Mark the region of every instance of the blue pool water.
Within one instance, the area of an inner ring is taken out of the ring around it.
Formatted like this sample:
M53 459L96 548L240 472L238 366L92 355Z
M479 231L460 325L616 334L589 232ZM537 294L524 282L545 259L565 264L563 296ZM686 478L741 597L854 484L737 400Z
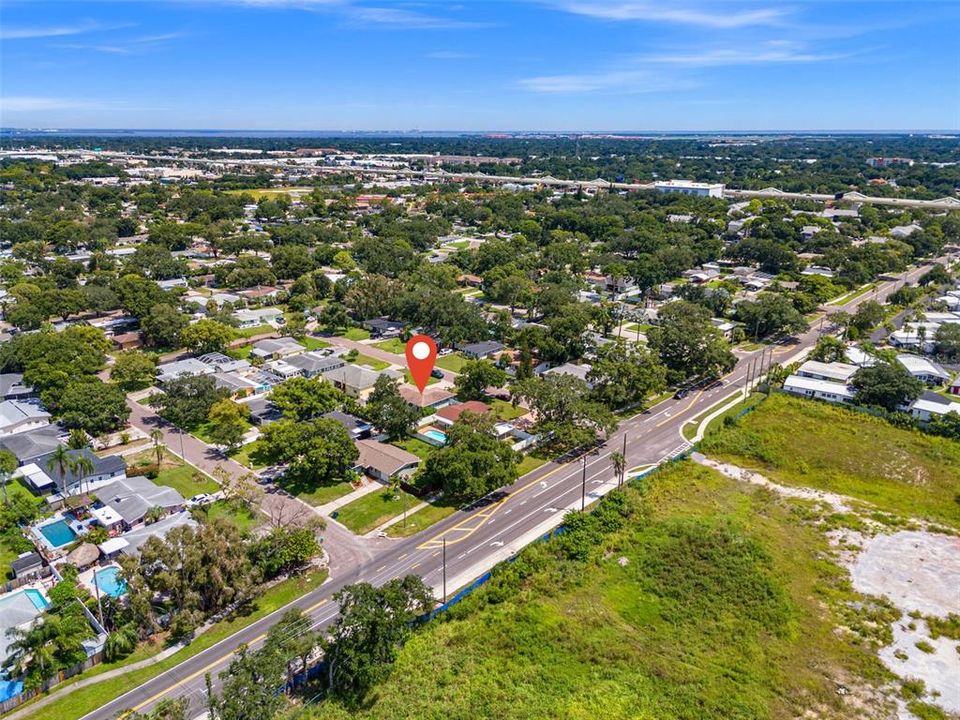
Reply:
M48 605L47 601L39 590L32 588L28 588L21 591L12 593L5 595L0 598L0 610L8 603L12 604L17 602L20 595L25 595L37 610L45 610Z
M118 566L111 566L95 572L94 577L94 582L101 591L113 598L117 598L126 593L126 582L117 577L120 570Z
M447 436L444 432L434 429L430 429L423 432L424 436L442 444L446 444L447 440Z
M77 536L64 520L59 520L55 522L39 527L40 533L47 539L54 548L58 548L68 544L75 540Z

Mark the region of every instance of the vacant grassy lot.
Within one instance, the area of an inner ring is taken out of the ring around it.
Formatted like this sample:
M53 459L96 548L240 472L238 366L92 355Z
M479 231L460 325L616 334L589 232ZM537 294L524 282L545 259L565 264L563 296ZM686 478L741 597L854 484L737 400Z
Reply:
M309 351L313 351L330 347L330 343L318 338L311 336L306 336L297 340L297 342L304 346Z
M416 497L403 491L395 492L388 488L372 492L349 503L339 509L337 520L353 532L357 534L364 534L403 512L405 507L409 509L420 502Z
M377 371L383 370L390 367L390 363L359 353L353 361L354 364L362 365Z
M202 473L195 467L185 462L165 449L162 450L162 462L160 466L158 475L154 478L154 483L174 488L186 499L201 493L213 493L220 489L218 484L213 480ZM142 474L143 469L151 469L156 467L156 452L151 448L127 458L128 470L128 475Z
M401 448L422 459L426 459L436 448L421 440L412 437L408 437L402 440L392 442L391 444Z
M438 357L435 364L442 369L457 373L460 371L467 360L461 353L453 353L442 357Z
M549 462L550 458L533 453L523 456L518 466L518 476L522 476Z
M960 491L960 443L912 430L899 429L883 420L861 413L821 403L775 394L732 427L708 435L701 446L704 452L717 458L759 470L778 482L813 487L840 493L872 503L882 510L901 515L928 519L960 528L960 505L956 500Z
M141 685L145 682L226 638L263 617L283 607L302 595L320 586L327 577L327 570L320 570L308 575L283 581L266 591L241 611L215 625L180 651L154 665L127 673L75 691L27 716L31 720L76 720L111 700ZM101 665L77 677L78 680L127 664L129 659L118 663ZM228 646L222 650L225 655L235 648ZM154 646L148 656L162 649ZM134 659L144 659L140 656Z
M233 524L241 531L251 531L265 520L265 516L250 509L238 502L226 500L219 500L198 511L205 513L208 520L223 519Z
M398 338L392 338L387 340L376 343L373 347L392 353L404 356L406 344Z
M493 580L445 616L418 631L401 652L391 677L371 692L358 710L348 711L333 703L322 703L310 711L312 719L331 719L526 718L746 720L801 718L808 709L818 717L854 717L835 683L855 688L862 677L875 682L887 676L875 656L854 637L836 637L832 604L855 597L845 589L846 574L824 559L829 544L816 528L800 520L795 508L770 493L737 484L709 470L682 463L652 476L644 494L633 488L603 503L594 518L549 542L527 548L516 562L500 567Z
M500 399L496 399L488 402L492 409L493 414L500 420L505 421L509 421L524 415L529 411L521 407L515 407L509 402Z
M370 339L370 332L362 328L353 327L348 329L344 332L338 334L348 340L359 341Z
M259 439L242 446L235 452L230 455L232 459L249 468L255 470L261 469L267 466L268 462L262 451L262 443Z

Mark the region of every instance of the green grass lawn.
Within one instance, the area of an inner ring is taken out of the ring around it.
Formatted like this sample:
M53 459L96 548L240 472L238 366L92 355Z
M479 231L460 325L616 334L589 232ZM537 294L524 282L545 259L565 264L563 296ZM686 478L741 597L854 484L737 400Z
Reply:
M547 457L540 456L534 453L524 455L518 466L518 475L522 476L534 470L550 461L551 460Z
M429 718L559 718L619 720L678 718L702 720L776 720L800 717L850 717L851 708L835 687L840 676L847 687L888 681L891 677L859 634L835 632L844 604L864 599L849 590L847 573L830 561L831 547L819 528L806 521L793 503L689 463L679 463L650 476L644 493L632 487L620 493L621 505L606 499L583 527L525 549L516 562L498 567L492 580L441 617L417 630L399 653L392 673L351 710L335 702L319 701L305 716L314 720L422 720Z
M406 344L398 338L392 338L374 344L374 347L385 351L403 356L405 353Z
M401 448L422 459L426 459L436 448L418 438L408 437L404 439L392 441L391 444Z
M442 357L438 357L435 365L443 369L458 373L460 371L467 360L461 353L453 353Z
M778 394L774 394L735 426L707 436L700 447L704 452L718 458L759 470L776 481L791 485L802 485L840 493L872 503L884 511L936 521L960 529L960 505L955 501L960 494L960 443L916 431L897 428L881 419L847 409Z
M314 351L330 347L330 343L313 336L308 335L298 340L298 342L302 345L309 351Z
M355 327L351 327L344 332L337 334L346 339L356 341L362 341L370 338L370 333L366 329Z
M268 324L265 324L257 326L243 329L239 328L234 329L235 333L238 338L242 337L246 338L268 333L276 332L276 328Z
M718 416L711 422L706 431L705 436L718 432L722 429L724 420L728 417L733 417L747 408L763 402L766 396L761 393L751 393L746 400L742 400L735 405ZM708 409L682 427L682 435L689 441L693 440L702 422L719 408L719 406Z
M247 345L243 345L235 348L231 348L227 353L230 357L237 359L249 359L253 348L252 343Z
M327 577L327 570L321 570L302 577L292 578L281 582L266 591L240 612L216 624L183 649L154 665L127 673L77 690L27 716L32 720L76 720L99 707L215 644L320 586ZM155 654L163 648L159 645L147 646L150 650L139 650L118 663L103 663L67 682L73 682L119 667ZM224 648L225 655L235 648ZM136 653L146 653L138 657Z
M266 467L269 463L262 453L262 444L260 438L252 442L240 447L238 450L230 455L232 459L249 468L254 470L258 470Z
M196 468L164 449L162 462L159 473L153 481L158 484L174 488L186 499L201 493L213 493L220 489L218 484L213 480L202 473ZM128 470L128 476L138 474L138 468L154 467L156 462L156 452L151 448L127 458Z
M7 579L12 579L13 574L10 565L22 552L33 550L33 544L15 530L10 533L9 541L6 535L0 535L0 580ZM15 479L8 482L4 487L8 500L13 501L18 498L23 498L40 508L44 505L43 500L33 495L19 479ZM3 502L4 496L0 491L0 502Z
M358 354L352 362L356 364L365 366L377 371L383 370L390 367L390 363L362 354Z
M219 500L211 504L203 507L199 512L204 514L208 520L225 519L242 531L249 531L260 525L266 517L235 501Z
M395 492L388 488L367 494L349 503L339 509L337 520L357 535L365 534L387 521L403 512L404 507L411 508L420 502L416 497L403 491Z
M515 407L509 402L499 399L488 401L493 413L499 420L505 421L509 421L525 415L528 411L521 407Z
M314 506L320 506L337 499L355 490L350 482L343 481L318 487L299 483L289 478L282 478L277 484L284 489L302 500Z
M442 497L440 500L429 504L412 513L408 514L406 522L401 520L388 528L386 532L389 537L407 537L425 529L454 513L458 509L453 505L444 504Z

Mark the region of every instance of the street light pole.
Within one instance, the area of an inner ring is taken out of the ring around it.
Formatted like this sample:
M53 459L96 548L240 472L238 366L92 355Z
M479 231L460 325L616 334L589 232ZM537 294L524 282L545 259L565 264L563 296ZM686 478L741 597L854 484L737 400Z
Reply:
M624 480L626 463L626 454L627 436L626 432L624 432L622 448L622 464L620 470L620 476L618 486L622 485Z
M586 475L587 459L586 454L583 459L582 487L582 494L581 511L585 511L585 493Z

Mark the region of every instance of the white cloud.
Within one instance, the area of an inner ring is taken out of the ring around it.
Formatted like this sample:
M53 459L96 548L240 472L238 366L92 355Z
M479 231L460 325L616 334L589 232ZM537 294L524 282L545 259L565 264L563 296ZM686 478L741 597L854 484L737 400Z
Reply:
M485 27L487 24L425 14L400 8L380 7L349 6L342 9L350 19L361 24L373 24L396 28L415 29L459 29Z
M613 91L623 93L639 93L690 88L692 83L644 70L617 70L604 72L552 75L527 78L520 80L520 85L531 92L557 94L584 93L604 91Z
M780 43L772 42L767 44L770 49L762 50L719 49L696 53L664 54L638 57L640 63L652 63L691 67L704 67L790 63L805 63L824 62L849 57L849 54L804 52L791 47L779 49Z
M3 27L0 31L0 39L8 40L44 38L70 36L101 30L115 29L124 25L104 26L95 22L90 21L71 25L37 26Z
M65 49L99 52L106 54L128 55L152 50L172 40L187 37L191 34L183 30L136 37L112 43L66 43L56 46Z
M682 2L675 0L626 0L611 2L607 0L574 0L560 2L555 5L558 9L571 13L611 21L646 21L696 25L717 29L730 29L750 26L778 24L789 13L787 9L775 7L751 9L739 9L726 3L722 5L718 3L711 4Z

